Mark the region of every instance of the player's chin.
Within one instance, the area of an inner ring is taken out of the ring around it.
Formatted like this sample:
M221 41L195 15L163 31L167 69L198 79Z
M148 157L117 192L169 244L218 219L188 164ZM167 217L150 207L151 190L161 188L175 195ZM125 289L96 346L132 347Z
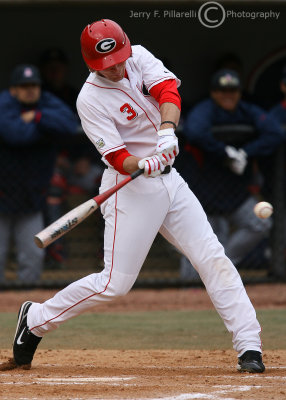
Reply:
M117 82L123 79L123 76L113 76L115 77L110 77L110 80L114 82Z

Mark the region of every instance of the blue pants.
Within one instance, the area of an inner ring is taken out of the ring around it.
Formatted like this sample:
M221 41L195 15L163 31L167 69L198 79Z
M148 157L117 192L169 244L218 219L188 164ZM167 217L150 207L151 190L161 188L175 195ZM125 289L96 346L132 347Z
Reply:
M253 209L258 200L251 196L239 207L233 212L227 216L219 215L220 216L208 215L208 219L215 233L225 249L225 253L232 261L236 266L240 262L259 244L261 240L269 236L272 225L272 219L260 219L254 214ZM180 274L182 279L188 279L199 278L197 273L192 266L186 257L182 256L181 261Z
M34 235L43 229L43 218L40 212L35 213L21 214L10 214L6 215L0 213L0 280L4 281L4 270L6 265L8 252L11 238L12 238L15 245L15 249L18 267L18 279L24 283L34 283L39 280L43 269L44 251L36 246L34 242Z

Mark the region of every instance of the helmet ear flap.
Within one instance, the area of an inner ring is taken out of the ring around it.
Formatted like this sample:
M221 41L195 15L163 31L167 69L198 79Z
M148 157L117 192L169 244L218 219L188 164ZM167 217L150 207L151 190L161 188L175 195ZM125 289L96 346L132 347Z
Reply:
M101 20L88 25L84 29L80 37L82 55L85 62L89 69L94 71L95 70L99 71L110 67L126 60L131 56L131 47L129 39L127 35L117 23L111 20Z

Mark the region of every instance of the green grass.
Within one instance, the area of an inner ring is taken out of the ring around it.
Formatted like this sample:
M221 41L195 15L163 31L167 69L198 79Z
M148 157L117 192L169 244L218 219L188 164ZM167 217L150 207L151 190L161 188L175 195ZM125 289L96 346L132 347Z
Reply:
M62 349L72 348L79 349L83 348L92 349L179 349L232 349L231 335L227 331L217 313L213 310L206 311L166 311L127 313L84 314L65 323L57 330L48 334L41 343L41 348ZM282 310L260 310L256 313L263 328L262 336L264 349L286 349L285 333L286 329L286 309ZM0 313L0 348L10 348L13 339L17 313Z

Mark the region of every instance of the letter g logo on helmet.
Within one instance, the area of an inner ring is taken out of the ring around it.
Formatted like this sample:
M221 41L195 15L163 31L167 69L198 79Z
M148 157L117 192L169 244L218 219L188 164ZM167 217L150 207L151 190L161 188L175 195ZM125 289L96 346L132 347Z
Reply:
M111 20L100 20L86 26L82 32L80 40L82 56L89 69L99 71L110 67L126 60L131 56L132 51L130 42L127 36L120 26L115 22ZM112 57L108 56L112 55Z
M116 42L115 39L111 38L105 38L98 42L95 47L96 51L100 53L106 53L112 51L115 46L116 46Z

